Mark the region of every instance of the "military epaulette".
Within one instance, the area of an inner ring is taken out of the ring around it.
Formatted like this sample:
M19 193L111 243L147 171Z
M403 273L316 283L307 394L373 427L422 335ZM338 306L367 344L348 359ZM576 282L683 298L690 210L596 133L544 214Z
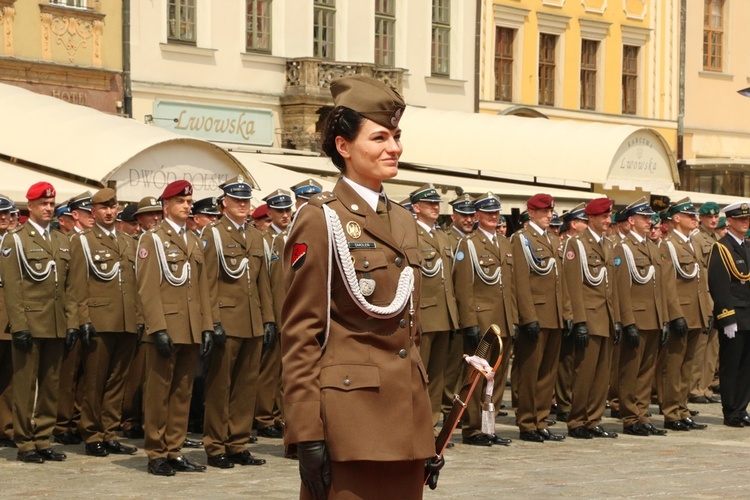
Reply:
M15 234L20 232L23 228L25 226L18 226L10 231L11 234Z
M325 204L329 203L337 199L336 195L331 192L327 191L325 192L319 193L312 197L307 203L313 206L320 207Z
M153 233L157 232L160 228L160 226L158 225L156 226L151 228L146 231L149 233Z

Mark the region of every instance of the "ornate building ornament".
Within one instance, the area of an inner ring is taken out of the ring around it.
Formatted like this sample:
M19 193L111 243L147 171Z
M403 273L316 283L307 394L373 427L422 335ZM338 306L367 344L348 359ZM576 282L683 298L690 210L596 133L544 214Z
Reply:
M63 47L69 62L73 63L81 49L91 49L91 67L102 67L102 35L104 27L104 14L94 11L67 8L49 4L40 4L42 31L42 60L52 61L52 44Z
M0 40L2 44L2 50L0 54L7 56L14 56L13 30L13 22L15 15L15 9L13 6L15 0L0 0Z

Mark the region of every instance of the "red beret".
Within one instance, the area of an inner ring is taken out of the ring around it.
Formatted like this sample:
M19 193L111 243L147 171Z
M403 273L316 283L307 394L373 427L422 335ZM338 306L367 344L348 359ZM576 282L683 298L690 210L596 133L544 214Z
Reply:
M592 200L586 206L584 210L586 215L600 215L611 211L613 205L613 201L606 197Z
M191 183L186 180L178 180L174 181L167 185L160 198L162 200L171 198L177 196L185 196L192 195L193 191L193 187Z
M527 202L527 208L530 210L537 210L550 208L554 208L554 200L551 195L542 193L538 193L531 197Z
M267 204L263 204L255 209L252 214L252 218L256 220L263 218L267 216L268 216L268 206Z
M27 192L26 197L29 201L35 200L41 198L54 198L56 194L54 187L50 183L42 181L44 182L39 182L32 185Z

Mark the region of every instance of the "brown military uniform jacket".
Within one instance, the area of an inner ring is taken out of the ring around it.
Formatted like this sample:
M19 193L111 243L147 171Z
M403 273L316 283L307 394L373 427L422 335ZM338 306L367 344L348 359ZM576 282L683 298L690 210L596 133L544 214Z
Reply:
M696 255L704 267L708 268L708 262L712 247L718 240L716 233L710 233L701 226L699 226L699 230L691 236Z
M667 254L667 258L671 258L675 273L675 285L681 310L690 329L706 328L708 324L708 318L712 313L712 304L708 289L707 269L702 262L697 242L693 243L691 248L690 241L685 241L672 230L663 242L660 248ZM678 265L684 274L691 275L694 271L696 263L699 270L697 276L691 279L682 276L676 269ZM669 250L670 243L675 250L677 261L676 263Z
M163 220L159 225L143 234L139 240L136 272L139 294L142 302L146 333L150 334L165 329L175 344L201 344L201 332L213 330L208 289L204 266L204 258L201 242L193 232L187 231L187 243L173 228L167 220ZM168 282L161 270L155 244L154 234L161 240L161 247L164 251L167 269L175 276L180 277L186 264L191 264L189 279L181 286L174 286ZM145 341L152 341L150 336L146 336Z
M675 288L674 273L671 262L662 249L646 238L643 242L638 242L633 233L629 233L624 240L615 246L615 260L619 307L623 326L635 324L639 330L660 330L664 323L682 316ZM653 265L655 269L654 276L650 281L642 285L631 279L623 247L625 244L631 249L636 270L642 276L646 275L649 266Z
M68 238L60 232L55 230L50 231L50 241L44 240L42 236L30 222L6 235L2 248L3 263L2 274L5 293L5 301L9 318L11 332L29 330L34 338L65 338L66 329L78 327L75 300L66 291L70 259L70 248ZM55 263L57 272L52 271L48 277L42 281L35 281L30 274L36 272L43 273L51 261ZM20 247L14 242L13 234L20 238ZM19 252L24 256L28 266L19 260Z
M421 328L423 332L434 332L454 330L458 327L458 314L453 283L453 253L449 238L443 231L434 229L430 233L417 223L419 244L424 270L422 278L420 305ZM432 277L426 276L424 272L428 273L438 265L442 265L442 270Z
M502 336L513 335L513 324L518 324L518 315L513 271L514 261L510 243L506 238L499 237L497 246L488 239L485 233L478 229L461 241L457 247L454 276L455 286L458 291L457 299L461 328L479 326L483 332L493 324L500 326ZM496 285L486 284L474 269L477 263L486 275L493 276L499 267L501 271L501 279ZM473 244L478 262L473 264L469 251L469 241Z
M274 322L280 327L282 320L281 312L285 296L285 292L283 272L283 267L280 260L284 252L285 243L288 236L286 230L277 233L272 225L267 230L263 232L263 237L265 242L264 248L266 252L266 259L268 272L270 279L270 287L273 300Z
M9 326L9 320L5 300L5 291L2 276L2 266L4 263L5 259L0 258L0 340L11 340L12 338L9 332L6 332ZM0 238L0 249L5 238L9 233L9 232L4 236Z
M228 336L244 338L263 336L263 323L274 322L274 317L269 278L261 233L253 227L238 230L229 218L226 216L203 229L202 238L204 245L205 267L212 309L212 317L215 322L221 322L224 330ZM224 265L232 271L236 271L245 257L248 261L246 271L237 280L227 274ZM219 236L223 257L218 256L214 228Z
M320 193L299 211L284 252L284 274L289 289L283 310L282 345L286 427L284 439L287 444L325 439L332 461L399 461L419 459L435 455L431 408L427 391L427 377L416 343L419 325L418 314L411 316L409 301L402 311L387 319L373 317L354 302L343 279L335 255L332 262L330 296L327 292L329 244L323 204L338 214L351 254L357 281L370 278L376 286L366 301L377 306L386 306L393 301L399 277L406 266L412 267L415 277L413 296L415 309L420 299L421 264L416 224L411 214L397 204L389 203L390 229L375 211L344 181L340 179L332 193ZM325 347L326 326L330 318L330 327Z
M615 323L620 321L619 305L616 293L614 251L612 241L602 237L598 243L591 231L587 228L584 232L569 239L564 250L565 256L563 269L572 310L572 319L574 323L586 322L591 335L608 337L613 329ZM595 285L590 282L597 279L604 268L606 273L600 284ZM582 265L583 260L592 280L584 276ZM579 243L583 246L583 253L580 248Z
M538 321L541 328L560 329L564 326L563 320L571 316L569 299L565 289L560 251L561 243L555 235L549 235L549 240L544 234L540 234L530 223L527 227L515 233L512 239L512 253L515 258L514 274L520 325ZM523 252L524 238L527 242L536 262L542 266L546 266L550 259L555 259L558 264L546 275L538 274L529 266Z
M78 324L92 323L97 332L124 332L135 333L137 324L143 323L140 311L140 302L136 292L135 262L136 256L136 242L124 232L116 232L117 242L106 235L97 225L71 237L71 256L69 290L78 305ZM118 262L120 271L108 280L100 276L109 274ZM90 252L89 258L85 256L82 241L85 237Z

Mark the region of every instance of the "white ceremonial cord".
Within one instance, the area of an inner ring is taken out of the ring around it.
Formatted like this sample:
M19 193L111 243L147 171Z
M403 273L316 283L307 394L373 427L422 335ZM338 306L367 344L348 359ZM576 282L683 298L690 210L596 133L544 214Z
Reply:
M548 275L554 267L556 274L557 272L556 260L553 255L548 261L546 265L543 266L536 263L536 258L531 249L530 243L523 233L518 235L521 239L522 249L529 268L537 274L544 276Z
M426 278L431 278L435 277L439 272L441 276L444 280L444 268L442 258L441 256L438 256L438 260L432 268L428 268L424 265L422 269L422 273Z
M694 267L693 271L689 273L684 271L681 267L679 261L676 251L672 242L671 241L667 241L668 246L670 255L675 269L676 275L679 275L682 279L689 280L695 279L699 274L699 264L696 262L694 262Z
M631 286L633 281L641 285L648 283L655 276L655 269L653 265L649 265L645 276L642 276L635 266L633 253L627 244L623 242L622 245L630 275L631 277Z
M89 275L89 269L100 279L104 281L110 281L120 272L120 263L119 261L115 263L110 271L105 273L98 269L94 260L92 259L91 252L86 236L80 234L79 239L80 239L84 255L88 263L87 270L87 278Z
M414 284L414 272L411 266L406 265L400 274L394 299L388 306L376 306L368 302L362 293L359 285L346 238L339 218L335 211L323 204L329 238L329 245L336 254L338 266L349 293L361 310L371 316L377 318L386 319L391 318L401 313L406 305L407 301L411 301Z
M58 276L56 262L52 259L48 260L46 268L42 271L36 271L30 267L23 251L23 245L18 234L13 234L15 244L18 256L17 258L22 278L24 268L31 279L37 282L45 281L52 273L54 270L55 283L58 284Z
M189 262L186 262L183 266L182 274L178 277L173 274L169 268L166 258L166 255L164 251L162 242L158 235L154 232L152 234L157 255L157 261L161 270L161 274L167 281L171 285L176 287L184 285L189 280L190 276L191 267Z
M483 374L487 380L494 380L494 373L492 368L489 364L487 360L479 356L474 355L470 356L465 355L464 360L475 369Z
M501 267L499 264L495 271L492 275L485 273L482 269L478 259L475 247L471 239L466 239L468 252L475 272L486 285L493 286L499 283L502 284L502 272Z
M248 257L243 257L236 270L232 270L227 264L224 256L221 236L217 227L212 227L212 230L218 259L221 264L221 267L230 278L237 280L248 270Z
M582 271L583 279L591 285L595 287L600 285L607 280L607 270L605 264L599 271L598 275L594 276L589 269L588 262L583 243L579 240L577 240Z
M267 271L270 276L271 255L272 255L271 250L265 238L263 238L264 251L266 255L266 263Z

